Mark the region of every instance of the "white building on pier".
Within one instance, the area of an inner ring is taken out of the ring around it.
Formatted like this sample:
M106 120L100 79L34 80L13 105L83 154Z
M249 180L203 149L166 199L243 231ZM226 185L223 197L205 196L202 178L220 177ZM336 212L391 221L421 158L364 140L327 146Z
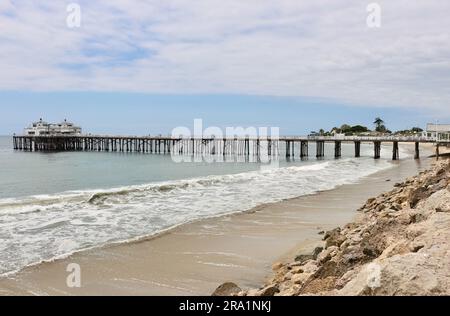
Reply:
M423 132L423 136L436 139L438 141L442 140L446 140L446 141L450 140L450 124L441 124L429 123L428 122L426 131Z
M32 123L29 127L24 129L25 135L32 136L64 136L81 135L82 131L81 127L76 126L72 123L67 121L66 119L60 123L48 123L42 120L42 118L37 122Z

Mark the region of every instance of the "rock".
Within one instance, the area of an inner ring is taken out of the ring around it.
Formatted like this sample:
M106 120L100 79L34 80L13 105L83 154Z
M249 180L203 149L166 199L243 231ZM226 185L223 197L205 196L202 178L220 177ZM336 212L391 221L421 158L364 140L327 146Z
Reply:
M310 254L309 255L303 254L302 255L298 255L295 259L296 262L302 264L310 260L314 260L314 256Z
M271 297L276 296L274 295L280 292L278 285L273 284L266 287L265 288L258 292L257 296L266 297Z
M303 274L298 274L293 276L292 281L295 284L300 285L302 285L314 274L310 273L301 273Z
M315 261L311 261L307 263L302 267L304 271L304 273L310 273L312 274L316 272L319 268L316 262Z
M440 176L444 174L445 174L446 170L444 168L440 168L436 173L436 176Z
M258 296L259 290L255 289L254 289L247 291L246 296L249 297L254 297Z
M340 247L340 246L346 239L346 237L341 234L341 229L339 228L337 228L333 230L326 233L324 237L324 239L326 242L326 247L324 248L330 248L328 247L335 246Z
M359 244L362 240L362 236L358 234L354 235L353 235L349 237L351 244Z
M408 199L409 199L409 204L411 208L415 208L420 201L428 197L429 195L428 189L424 187L419 187L411 192Z
M284 281L290 281L292 278L294 274L290 271L291 272L289 272L285 274L283 279L281 280Z
M319 255L324 249L323 247L316 247L313 253L313 260L317 260L317 259Z
M435 211L439 213L440 212L445 213L443 212L447 213L450 213L450 208L444 209L440 207L436 207L435 210Z
M291 296L295 296L297 295L299 290L298 287L294 286L291 287L286 289L282 291L281 290L279 294L278 292L278 296L283 296L287 297Z
M342 258L343 262L348 265L353 265L359 262L361 262L364 257L364 256L361 252L353 251L355 252L350 252L343 255Z
M327 231L324 236L323 240L326 240L337 234L340 234L341 232L341 228L337 227L339 228L336 228L330 231Z
M293 269L290 271L292 274L292 275L295 274L303 273L304 271L303 267L300 266L298 267L291 268Z
M284 266L283 263L279 262L277 263L276 263L272 266L272 270L276 272L277 271L279 270Z
M336 287L339 289L341 289L351 280L359 273L359 269L357 268L358 269L353 269L346 272L340 279L336 281Z
M378 258L379 260L383 260L398 254L402 254L410 252L409 251L409 244L408 240L404 239L397 241L390 244L383 252Z
M238 295L242 290L239 286L234 283L230 282L228 282L223 284L216 289L212 295L213 296L220 297L224 297Z
M425 247L423 244L413 243L415 244L412 244L410 248L411 252L416 253L418 252Z
M371 258L377 258L379 255L377 251L377 250L372 247L365 247L363 250L363 254L368 257Z
M423 221L427 219L427 216L425 214L419 213L415 213L410 215L410 222L413 223L418 223Z
M295 259L295 261L302 264L310 260L316 260L318 255L322 252L324 248L322 247L316 247L313 252L312 254L304 254L298 255Z
M258 290L257 295L382 295L386 296L419 295L450 295L450 267L448 260L450 253L450 163L442 161L437 163L436 172L427 171L400 184L390 192L368 200L360 210L364 210L353 223L329 231L324 234L325 248L317 247L312 254L300 254L294 262L286 264L283 269L279 264L274 265L277 269L276 275L264 289Z
M401 256L397 255L382 262L376 262L369 264L339 291L338 295L371 295L394 296L412 296L447 295L450 293L449 282L448 272L448 268L442 268L443 258L429 258L420 254L413 253Z
M289 271L290 270L291 270L296 267L300 267L304 265L306 263L302 263L295 261L291 263L290 262L287 266Z
M335 246L332 246L328 248L320 253L317 258L317 261L322 264L332 259L333 255L334 257L339 249L339 248Z
M325 231L321 231L317 234L320 235L324 235L325 233Z
M401 206L405 203L407 202L408 198L408 197L405 192L405 194L402 194L396 197L395 196L394 203L401 205L399 206Z

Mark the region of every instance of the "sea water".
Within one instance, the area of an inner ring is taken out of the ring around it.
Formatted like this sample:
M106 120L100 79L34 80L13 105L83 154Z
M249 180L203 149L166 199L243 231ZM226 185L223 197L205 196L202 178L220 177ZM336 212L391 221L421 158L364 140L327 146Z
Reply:
M353 158L354 152L353 144L342 144L342 158L334 159L333 145L326 145L326 157L322 160L315 159L301 160L297 157L289 160L281 159L278 167L267 168L266 164L255 162L240 162L236 159L226 162L205 162L177 163L168 155L128 153L82 152L31 153L12 150L12 137L0 137L0 275L11 274L29 265L64 257L78 251L150 236L178 225L204 218L245 211L259 205L331 189L343 184L354 183L371 174L395 166L390 161L391 152L384 147L381 160L373 160L373 146L362 144L360 158ZM311 144L310 153L316 148ZM280 158L284 156L282 148Z

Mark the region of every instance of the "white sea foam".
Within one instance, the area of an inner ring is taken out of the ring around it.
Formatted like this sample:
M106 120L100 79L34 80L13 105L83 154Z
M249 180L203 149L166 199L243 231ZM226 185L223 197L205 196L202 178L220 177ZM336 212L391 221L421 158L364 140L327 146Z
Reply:
M375 161L370 158L346 159L319 162L302 166L294 166L268 170L246 172L237 174L217 175L184 180L170 181L102 190L73 191L52 195L44 195L21 198L0 200L0 274L7 274L29 265L64 257L81 250L116 242L123 242L155 234L175 226L203 218L218 216L229 213L244 211L261 204L273 202L330 189L343 184L356 182L363 177L393 165L386 160Z

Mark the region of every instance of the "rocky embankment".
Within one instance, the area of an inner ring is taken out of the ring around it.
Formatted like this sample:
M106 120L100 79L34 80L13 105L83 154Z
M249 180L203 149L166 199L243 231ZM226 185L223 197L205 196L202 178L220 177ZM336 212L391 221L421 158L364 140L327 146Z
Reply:
M275 275L264 288L242 291L234 283L226 283L219 288L214 295L262 296L335 295L450 295L450 161L444 160L438 162L429 170L395 185L394 189L375 198L369 199L365 205L359 209L360 213L355 222L325 233L322 247L318 247L312 254L300 254L292 263L276 263L273 267Z

